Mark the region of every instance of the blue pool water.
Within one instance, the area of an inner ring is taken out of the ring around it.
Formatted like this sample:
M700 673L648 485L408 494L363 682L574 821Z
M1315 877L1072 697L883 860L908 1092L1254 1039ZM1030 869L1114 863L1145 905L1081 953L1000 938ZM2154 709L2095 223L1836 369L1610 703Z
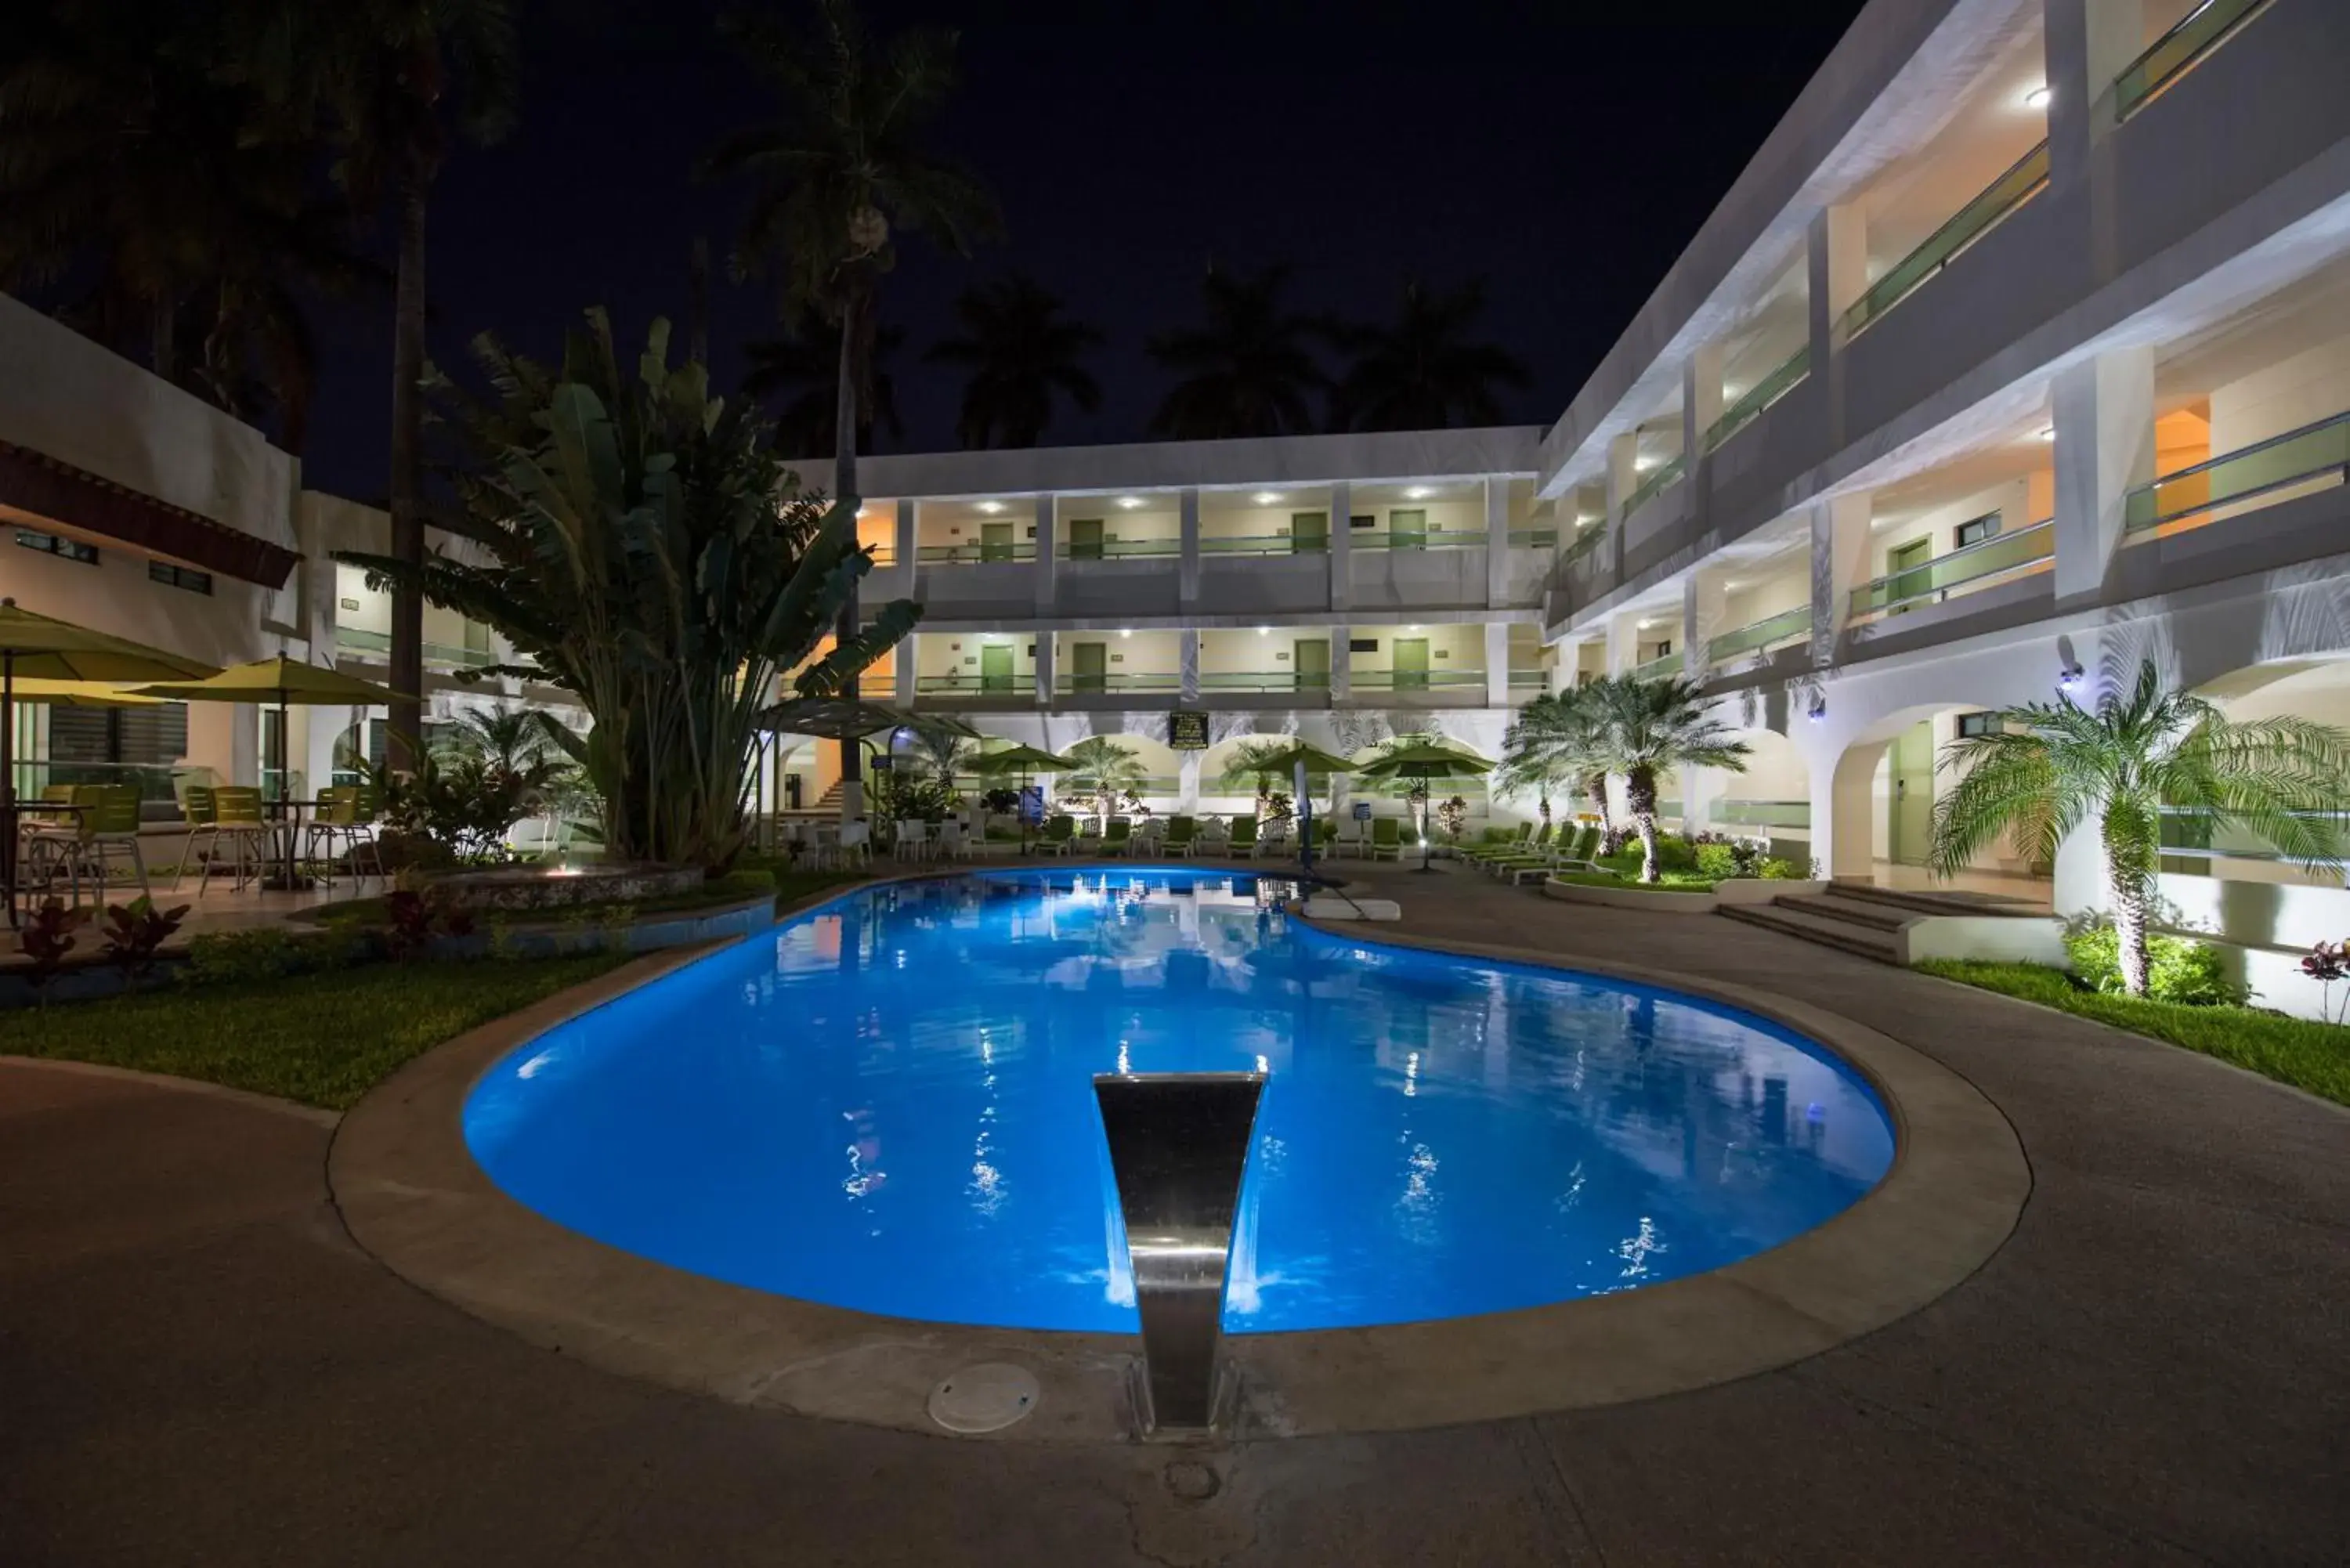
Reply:
M1235 1333L1358 1325L1483 1313L1636 1287L1724 1265L1814 1227L1861 1198L1887 1169L1894 1139L1875 1096L1831 1054L1766 1022L1659 990L1336 938L1285 919L1244 876L1146 867L1106 873L996 872L861 890L689 967L540 1038L494 1066L467 1101L464 1129L473 1156L504 1191L554 1220L618 1247L708 1276L869 1313L995 1325L1133 1332L1138 1324L1090 1079L1096 1072L1262 1069L1269 1073L1244 1193L1225 1319Z

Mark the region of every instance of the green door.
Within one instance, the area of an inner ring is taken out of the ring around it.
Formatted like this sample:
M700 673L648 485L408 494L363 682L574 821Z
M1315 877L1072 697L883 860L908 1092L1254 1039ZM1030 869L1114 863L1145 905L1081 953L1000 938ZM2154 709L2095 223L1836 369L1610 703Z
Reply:
M1327 639L1298 639L1292 647L1296 689L1300 691L1327 691L1330 684L1331 645Z
M1014 526L1011 523L991 522L982 524L981 556L982 561L1005 561L1014 558Z
M1107 691L1107 645L1099 642L1079 642L1071 645L1071 690L1077 693L1099 693Z
M1423 550L1427 544L1427 521L1425 509L1400 510L1397 509L1389 512L1389 544L1391 548L1400 550Z
M1329 520L1326 512L1294 513L1291 521L1291 546L1293 554L1324 553L1328 549Z
M1927 858L1934 799L1933 787L1934 744L1931 722L1927 721L1899 733L1888 748L1888 859L1898 865L1922 865Z
M1398 639L1393 640L1391 660L1393 689L1398 691L1426 691L1429 687L1429 642L1423 639Z
M1887 576L1893 577L1890 598L1901 607L1892 613L1899 613L1908 606L1900 602L1925 595L1931 587L1931 573L1922 569L1931 558L1932 540L1927 538L1910 542L1889 550L1887 559Z
M1099 519L1074 519L1069 525L1068 558L1072 560L1098 560L1104 558L1104 521Z
M981 648L981 671L983 691L990 692L1011 692L1014 687L1014 651L1009 644L987 644Z

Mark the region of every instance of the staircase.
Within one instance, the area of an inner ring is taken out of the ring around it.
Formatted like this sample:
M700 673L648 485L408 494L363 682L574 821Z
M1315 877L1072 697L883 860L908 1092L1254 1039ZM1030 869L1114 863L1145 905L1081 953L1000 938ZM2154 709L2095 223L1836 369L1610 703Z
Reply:
M839 815L841 800L844 791L844 782L837 778L829 787L812 803L804 803L799 809L803 811L816 811L836 817Z
M1907 955L1900 933L1909 922L1929 915L2030 916L2040 912L2022 900L1954 891L1914 891L1889 889L1864 884L1835 884L1818 893L1781 896L1767 906L1722 906L1717 912L1726 917L1890 964L1902 964Z

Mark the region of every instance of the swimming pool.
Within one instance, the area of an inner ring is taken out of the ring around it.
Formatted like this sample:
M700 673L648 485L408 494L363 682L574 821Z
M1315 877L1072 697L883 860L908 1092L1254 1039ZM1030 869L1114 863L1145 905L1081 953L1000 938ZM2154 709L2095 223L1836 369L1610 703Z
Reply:
M917 1319L1028 1328L1131 1332L1138 1323L1090 1079L1095 1072L1260 1069L1269 1074L1243 1195L1224 1321L1233 1333L1326 1328L1460 1316L1626 1290L1724 1265L1813 1228L1859 1199L1890 1167L1894 1136L1877 1096L1833 1054L1766 1021L1650 987L1335 937L1285 919L1253 878L1183 867L988 872L859 889L542 1035L494 1066L467 1098L463 1129L472 1155L504 1191L547 1218L609 1244L703 1275L847 1308Z

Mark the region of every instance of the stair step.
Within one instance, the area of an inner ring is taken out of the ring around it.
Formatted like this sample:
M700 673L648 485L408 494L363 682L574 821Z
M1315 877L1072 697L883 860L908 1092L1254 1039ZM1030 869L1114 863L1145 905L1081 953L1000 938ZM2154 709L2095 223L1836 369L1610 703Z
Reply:
M1722 906L1716 911L1722 916L1887 963L1897 963L1898 951L1892 935L1845 920L1811 916L1779 905L1763 906Z
M1831 893L1837 898L1888 906L1918 914L2029 916L2041 912L2024 899L1953 890L1933 891L1887 888L1869 884L1839 882L1832 885Z
M1834 919L1876 930L1894 932L1918 917L1916 911L1872 901L1842 898L1833 893L1784 896L1773 900L1775 907L1821 919Z

